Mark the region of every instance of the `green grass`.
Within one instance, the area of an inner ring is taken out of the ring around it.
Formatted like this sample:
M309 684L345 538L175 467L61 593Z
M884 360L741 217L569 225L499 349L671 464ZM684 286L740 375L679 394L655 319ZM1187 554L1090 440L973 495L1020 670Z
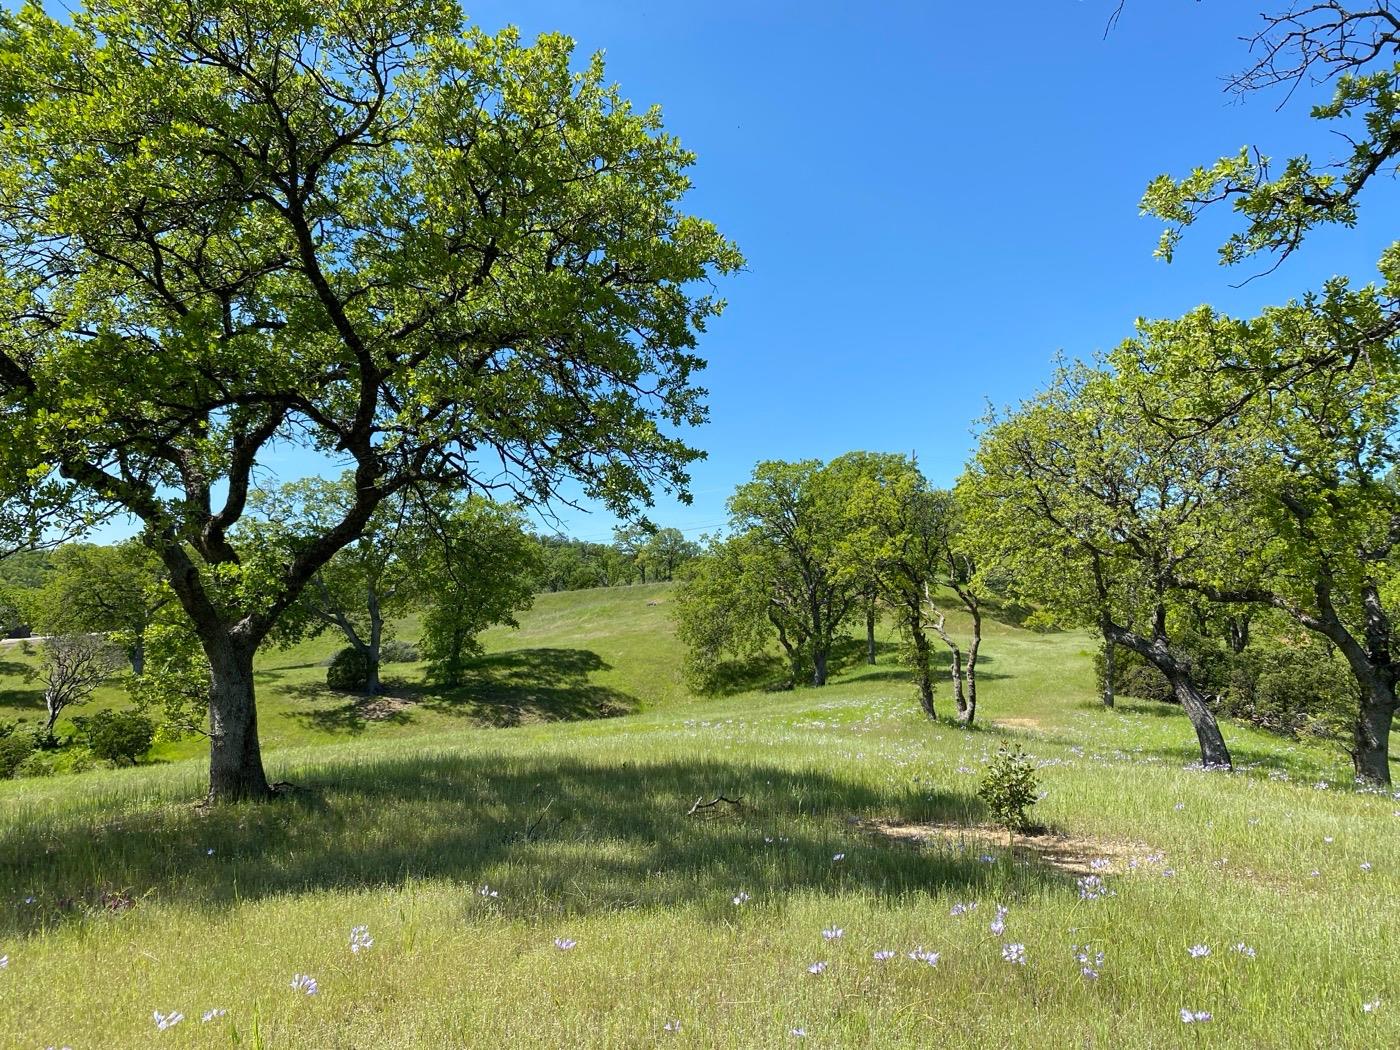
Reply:
M888 645L874 668L850 662L826 689L692 699L679 683L662 587L544 596L518 632L494 632L473 684L453 696L434 696L403 670L407 720L320 721L299 716L346 701L317 695L317 645L266 659L260 684L270 772L299 786L284 802L198 811L204 771L198 760L0 785L0 998L0 1047L183 1047L810 1046L1380 1046L1400 1044L1399 800L1347 790L1347 759L1334 744L1296 743L1230 725L1225 728L1243 771L1231 777L1190 771L1194 737L1175 708L1131 702L1110 713L1093 703L1088 638L991 625L981 691L982 728L972 732L924 720ZM1081 901L1073 876L1027 852L968 835L897 841L871 830L871 821L974 826L985 818L974 794L985 759L1009 741L1034 753L1045 792L1035 816L1115 860L1109 899ZM1083 979L1069 947L1089 941L1106 956L1098 982ZM368 924L375 946L357 956L347 949L350 927ZM745 802L686 815L695 799L721 793ZM288 987L294 973L314 974L321 990L310 998ZM157 1034L151 1012L184 1011L179 1026ZM1004 937L987 930L997 902L1010 907ZM942 953L936 968L905 958L918 945ZM1025 967L1002 961L1005 942L1025 944ZM1182 1025L1181 1007L1213 1012L1208 1025ZM637 713L608 719L578 718L604 705ZM1229 950L1241 940L1258 950L1253 960ZM973 901L976 912L952 918L952 904ZM228 1015L201 1025L200 1012L218 1007ZM1194 943L1211 945L1208 959L1187 956Z

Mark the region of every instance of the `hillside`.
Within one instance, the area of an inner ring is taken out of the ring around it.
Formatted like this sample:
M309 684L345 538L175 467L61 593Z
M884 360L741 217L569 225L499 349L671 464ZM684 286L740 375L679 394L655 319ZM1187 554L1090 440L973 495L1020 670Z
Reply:
M319 690L329 638L263 659L259 678L269 773L296 786L287 799L265 807L196 808L204 774L198 760L0 785L0 1046L271 1047L717 1046L1382 1046L1400 1042L1400 1007L1393 962L1400 954L1400 812L1394 799L1349 790L1346 757L1335 745L1295 743L1227 724L1241 772L1229 777L1190 770L1195 740L1175 708L1129 702L1108 713L1092 697L1088 638L989 625L978 730L924 720L888 640L875 667L848 663L826 689L694 699L680 686L664 586L543 595L517 631L493 630L473 683L452 696L426 690L417 666L391 667L398 704L384 714ZM1028 844L989 830L975 792L984 764L1002 743L1032 752L1045 796L1035 814L1056 833ZM178 1025L158 1032L152 1012L185 1014ZM352 953L351 929L361 925L374 944ZM688 811L721 793L743 804ZM315 995L291 987L297 974L315 978Z

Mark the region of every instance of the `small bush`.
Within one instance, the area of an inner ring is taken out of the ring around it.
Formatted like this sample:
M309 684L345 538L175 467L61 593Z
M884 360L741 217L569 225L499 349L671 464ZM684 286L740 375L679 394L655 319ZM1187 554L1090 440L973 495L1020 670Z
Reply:
M7 779L17 775L17 771L35 749L34 735L13 722L0 722L0 779Z
M380 660L382 664L395 663L411 663L416 662L421 658L418 648L411 643L395 639L391 639L382 643L380 651Z
M87 747L95 757L121 765L130 765L146 755L154 740L156 727L152 719L136 712L104 710L93 715L73 718L77 731L75 739Z
M359 691L365 688L368 678L368 661L364 654L352 647L347 647L337 653L328 668L326 678L327 685L330 689L340 691Z
M997 822L1012 832L1026 832L1032 827L1027 810L1038 801L1038 783L1031 760L1018 748L1010 750L1002 746L989 765L978 791L978 797L988 806Z

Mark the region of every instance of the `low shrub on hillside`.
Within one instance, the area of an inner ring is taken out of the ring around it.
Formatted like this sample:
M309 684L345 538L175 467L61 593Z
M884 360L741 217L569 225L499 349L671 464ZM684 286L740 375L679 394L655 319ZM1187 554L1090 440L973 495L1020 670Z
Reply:
M978 796L988 807L997 823L1013 832L1026 832L1033 827L1028 811L1038 800L1038 783L1032 762L1019 747L1009 750L1003 745L988 765L986 773L978 791Z
M360 651L352 647L347 647L340 650L333 658L327 670L326 683L330 689L340 691L356 691L364 689L367 683L369 666L367 657Z
M14 721L0 721L0 779L7 779L16 775L18 769L35 749L35 741L32 733Z
M1354 709L1355 682L1341 657L1331 645L1313 635L1281 635L1257 639L1237 654L1225 642L1185 630L1174 641L1174 647L1185 656L1196 684L1212 699L1220 713L1290 737L1301 734L1334 737L1344 732L1349 723L1349 710ZM1175 698L1165 677L1141 656L1120 646L1115 653L1114 689L1116 694L1157 701L1174 702ZM1105 658L1102 648L1095 656L1096 683L1100 693L1105 685Z
M420 658L420 653L418 647L409 642L395 639L391 639L382 643L380 651L380 660L382 664L397 663L410 663L417 662Z
M89 716L80 716L73 719L76 731L75 740L90 750L95 757L119 765L132 765L147 754L154 740L156 727L153 720L137 712L104 710Z

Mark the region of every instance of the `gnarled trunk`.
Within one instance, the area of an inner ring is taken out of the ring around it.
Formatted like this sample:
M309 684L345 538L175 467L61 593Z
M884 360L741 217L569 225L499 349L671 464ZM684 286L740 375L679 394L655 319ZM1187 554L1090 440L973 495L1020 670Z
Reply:
M210 803L265 799L273 794L262 765L257 729L252 656L257 646L226 637L212 641L205 639L204 648L211 669L210 700Z
M1351 751L1356 779L1363 784L1388 787L1391 783L1389 755L1389 735L1396 708L1393 692L1377 681L1374 688L1368 689L1363 693L1353 728L1353 746Z
M930 671L930 657L928 639L920 626L916 625L909 631L914 649L915 677L919 693L920 705L929 718L936 720L937 716L934 703L934 694L932 678Z
M1208 769L1232 769L1232 760L1216 720L1203 695L1188 676L1164 671L1173 689L1174 694L1186 712L1198 737L1203 766Z
M1105 638L1137 653L1149 661L1166 677L1197 735L1201 754L1202 765L1208 769L1232 769L1232 759L1219 728L1218 723L1204 696L1191 678L1187 665L1172 653L1165 633L1166 611L1164 606L1159 606L1155 613L1153 635L1150 641L1132 631L1114 624L1105 617L1102 627Z

